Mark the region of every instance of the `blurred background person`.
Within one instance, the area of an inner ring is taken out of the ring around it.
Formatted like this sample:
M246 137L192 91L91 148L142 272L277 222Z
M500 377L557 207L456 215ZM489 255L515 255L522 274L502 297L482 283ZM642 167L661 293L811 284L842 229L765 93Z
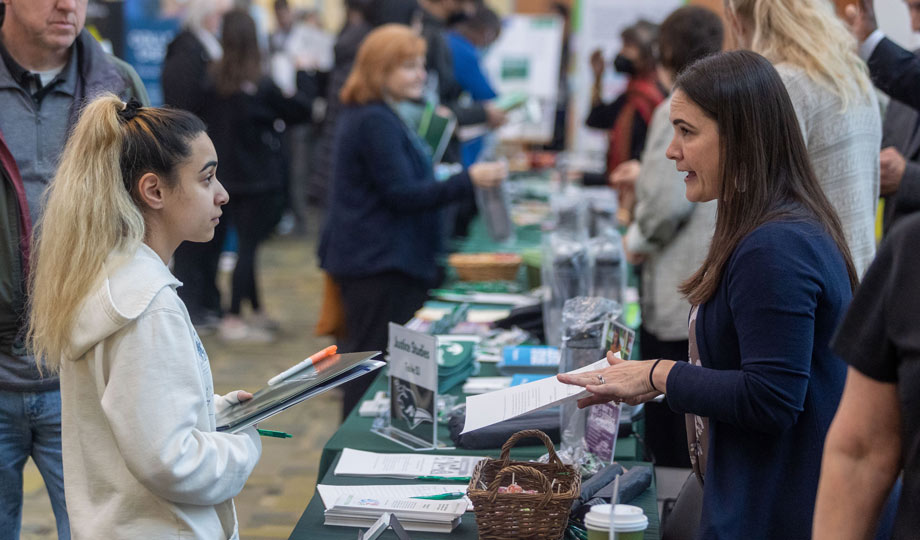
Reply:
M859 0L846 6L845 13L851 31L859 43L859 55L867 63L873 83L883 92L893 98L920 110L920 58L889 39L885 35L878 27L875 15L873 0ZM911 11L918 9L913 2L908 2L908 6Z
M616 169L626 162L633 176L645 144L648 127L654 109L663 101L665 94L657 78L654 48L658 38L658 26L646 21L639 21L621 33L622 47L613 62L614 70L628 78L626 90L611 103L604 103L601 93L605 64L602 52L598 49L591 54L591 66L594 76L591 100L592 107L586 120L587 127L608 130L609 138L605 174L588 173L582 178L585 185L601 185L612 184ZM624 184L618 187L619 208L618 217L622 224L630 223L634 196L633 187Z
M287 42L293 28L294 22L294 14L287 0L275 0L273 4L273 9L276 25L274 30L269 37L269 53L272 54L285 51L287 46Z
M887 522L893 521L892 533L884 538L913 539L920 530L920 409L916 406L920 391L920 327L915 323L920 307L920 281L916 276L920 255L916 247L920 229L920 216L914 214L898 222L887 236L855 295L853 301L834 338L833 348L849 365L847 380L840 406L829 431L825 447L815 513L813 537L817 540L853 540L869 538L880 521L882 530ZM893 520L887 515L899 495ZM904 487L898 494L899 473Z
M189 0L184 16L182 29L168 45L161 75L164 104L180 108L201 116L205 102L205 85L208 78L209 64L222 58L223 50L218 37L222 15L231 8L230 0ZM210 242L202 243L185 242L178 247L173 257L173 273L184 284L177 292L188 309L190 317L199 333L206 335L217 330L222 315L221 296L216 282L219 261L227 229L226 224L222 221Z
M274 8L278 29L271 37L270 65L273 79L285 95L290 96L296 92L296 73L300 67L315 76L317 94L310 121L293 125L283 124L284 134L282 138L285 169L283 177L285 198L282 215L276 230L281 234L302 233L306 230L310 200L322 200L326 194L324 188L316 188L312 180L316 147L321 144L320 129L326 108L325 96L330 72L334 66L333 53L334 37L322 28L316 11L292 11L286 0L275 0Z
M643 355L648 358L664 358L687 361L689 348L687 318L691 306L679 291L679 287L703 261L715 226L716 202L690 202L685 195L684 176L665 155L673 135L669 113L671 100L669 96L655 109L648 127L648 134L637 177L632 179L636 195L635 215L625 237L626 256L632 264L641 264L640 299L642 310L640 341ZM665 87L670 88L677 75L695 61L721 50L724 36L721 18L710 10L695 5L677 9L660 25L658 41L660 79ZM663 403L648 403L645 408L647 421L645 439L657 466L690 468L690 462L686 447L685 419Z
M447 35L447 41L451 55L455 80L472 102L483 104L495 99L497 95L491 83L484 73L481 60L488 49L498 38L501 31L501 21L496 13L483 4L476 6L472 15L468 16L464 12L451 27ZM486 133L460 142L461 162L464 166L469 166L477 160L484 147Z
M893 98L887 106L883 122L882 149L880 153L880 193L884 198L884 231L887 232L897 220L920 209L920 128L920 113L910 106ZM920 33L920 0L909 0L908 5L911 30ZM915 55L920 53L919 49L914 51Z
M471 195L473 185L495 187L507 174L507 167L497 163L478 163L444 181L435 181L430 153L423 142L393 110L400 101L420 99L425 85L425 41L405 25L387 24L371 32L361 45L352 71L341 93L342 108L335 138L331 199L319 247L320 265L340 286L347 335L340 345L340 352L386 350L389 321L407 321L425 303L428 289L437 285L439 277L439 257L445 253L439 210L452 201ZM371 381L366 377L344 385L343 418L355 406Z
M331 173L333 141L341 105L339 95L350 72L360 44L373 27L368 21L368 11L375 0L345 0L345 23L335 40L333 66L328 78L328 82L325 94L326 102L325 112L319 131L319 136L314 149L308 190L308 199L312 206L323 209L327 203Z
M201 116L205 121L221 162L220 177L231 198L224 211L239 237L238 258L233 272L230 305L220 324L220 337L232 341L270 341L279 324L267 316L261 304L257 276L257 249L277 221L286 195L283 191L285 170L281 148L281 134L276 128L277 119L292 124L309 120L315 89L313 79L302 71L298 72L297 88L291 97L287 97L264 72L254 20L244 10L234 10L224 14L221 39L223 57L211 66L211 83L207 88ZM252 312L245 322L241 316L244 301L250 304Z
M726 12L738 45L766 56L777 68L793 101L815 174L841 221L858 275L864 274L875 253L875 218L879 193L881 129L880 109L865 66L856 53L856 43L843 21L837 17L832 4L823 0L726 0Z

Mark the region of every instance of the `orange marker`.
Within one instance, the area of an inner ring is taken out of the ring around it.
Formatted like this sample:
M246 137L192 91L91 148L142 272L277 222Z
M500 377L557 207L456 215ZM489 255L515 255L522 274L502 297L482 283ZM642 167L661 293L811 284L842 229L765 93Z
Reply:
M312 355L303 361L268 380L268 385L273 385L283 381L294 374L313 365L318 361L336 354L337 349L337 345L332 345Z

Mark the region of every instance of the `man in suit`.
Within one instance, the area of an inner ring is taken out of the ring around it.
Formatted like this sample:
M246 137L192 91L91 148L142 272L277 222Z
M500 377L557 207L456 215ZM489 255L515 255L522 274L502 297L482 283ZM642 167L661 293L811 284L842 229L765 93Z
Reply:
M920 112L901 101L892 100L887 110L883 125L883 134L882 149L880 153L881 174L880 191L885 200L884 229L887 232L895 220L920 208ZM915 32L920 31L920 0L905 0L910 12L911 29Z
M875 15L873 0L859 0L859 4L850 4L846 6L845 14L853 34L860 44L859 55L867 62L872 80L875 86L890 96L916 109L920 109L920 57L904 49L886 37L878 27ZM915 0L905 0L911 12L911 21L917 17L920 4Z

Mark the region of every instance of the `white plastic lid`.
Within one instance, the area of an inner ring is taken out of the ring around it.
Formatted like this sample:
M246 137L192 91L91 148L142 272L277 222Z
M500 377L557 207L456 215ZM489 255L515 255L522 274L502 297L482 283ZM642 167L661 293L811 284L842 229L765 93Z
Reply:
M614 530L617 532L627 532L644 531L648 525L648 519L640 507L629 505L617 504L615 509L614 518ZM592 506L585 518L585 525L592 530L609 530L610 522L610 511L611 505L606 504Z

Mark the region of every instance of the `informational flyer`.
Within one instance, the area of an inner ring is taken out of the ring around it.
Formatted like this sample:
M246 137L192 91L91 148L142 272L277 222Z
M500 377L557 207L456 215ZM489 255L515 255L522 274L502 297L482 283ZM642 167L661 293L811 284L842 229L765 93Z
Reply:
M335 469L335 476L374 477L381 477L407 479L440 479L449 480L467 479L471 476L476 464L484 458L473 456L377 453L345 448Z
M587 450L599 458L609 462L613 462L618 432L621 408L622 404L607 403L589 407L585 432L585 441Z
M526 384L480 395L466 397L466 418L462 434L528 413L555 406L567 401L576 400L588 396L589 392L582 387L562 383L554 376ZM601 359L572 373L597 370L609 365L606 359Z

